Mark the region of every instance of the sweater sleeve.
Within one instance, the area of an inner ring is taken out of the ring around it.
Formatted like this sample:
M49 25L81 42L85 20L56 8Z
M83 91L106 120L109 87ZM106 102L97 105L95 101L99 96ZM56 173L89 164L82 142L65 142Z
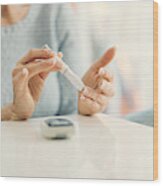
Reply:
M56 29L58 44L58 51L61 51L63 54L63 60L64 60L66 64L68 64L71 69L81 77L84 71L84 67L82 61L81 63L80 48L78 37L79 37L79 32L76 20L75 19L77 13L71 6L71 4L67 4L65 5L61 5L59 9L56 24ZM60 106L58 114L61 115L70 114L76 112L77 112L77 106L78 92L70 83L61 73L58 73L59 84L60 88Z

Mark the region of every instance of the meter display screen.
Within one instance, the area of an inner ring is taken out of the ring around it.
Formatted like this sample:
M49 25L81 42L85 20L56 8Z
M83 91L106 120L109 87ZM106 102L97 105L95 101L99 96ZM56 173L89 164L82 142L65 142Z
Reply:
M49 127L55 127L68 126L72 126L73 125L72 121L66 119L62 119L58 118L60 119L51 119L45 120L45 121Z

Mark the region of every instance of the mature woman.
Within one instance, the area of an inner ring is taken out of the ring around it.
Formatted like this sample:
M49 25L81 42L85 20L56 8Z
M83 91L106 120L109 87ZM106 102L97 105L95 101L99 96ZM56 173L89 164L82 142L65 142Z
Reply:
M81 114L86 115L91 115L95 113L103 111L107 107L109 98L113 96L112 82L113 78L111 74L102 69L114 58L115 49L111 48L98 60L88 69L85 69L85 63L80 55L80 51L77 34L75 32L75 28L76 24L72 21L75 16L75 12L71 10L70 4L66 5L57 4L53 5L48 5L3 5L1 13L2 13L1 20L2 27L1 32L2 39L1 52L2 58L1 93L2 98L1 103L2 107L1 112L1 116L2 120L21 120L26 119L32 116L37 117L53 115L59 115L68 114L77 111ZM86 87L82 92L77 93L70 84L58 71L61 66L57 63L53 63L53 58L57 55L62 58L62 54L58 51L62 51L64 60L74 71L80 75L82 71L87 71L83 78ZM41 48L46 42L52 49L59 53L55 54L50 50ZM43 63L39 63L39 59L44 61ZM23 52L27 53L22 57Z

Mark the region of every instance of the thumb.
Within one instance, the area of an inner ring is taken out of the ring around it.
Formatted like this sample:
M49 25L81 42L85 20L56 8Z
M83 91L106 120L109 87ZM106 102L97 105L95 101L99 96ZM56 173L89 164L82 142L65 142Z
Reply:
M92 69L98 70L102 67L104 67L111 62L115 55L115 51L116 51L115 47L111 47L113 48L108 49L100 59L95 63L94 63L92 67L94 68Z
M29 73L27 69L25 68L23 68L22 71L18 72L14 78L13 79L13 83L14 93L18 94L22 94L22 92L27 85L28 83L28 73Z

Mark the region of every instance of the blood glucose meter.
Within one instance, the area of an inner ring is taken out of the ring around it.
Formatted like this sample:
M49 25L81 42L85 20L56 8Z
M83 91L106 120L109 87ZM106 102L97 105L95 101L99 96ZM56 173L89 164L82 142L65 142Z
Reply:
M43 122L41 126L43 136L46 138L53 139L61 139L70 138L75 132L75 128L74 123L70 120L63 118L57 118L59 119L53 118L55 119L48 119Z

